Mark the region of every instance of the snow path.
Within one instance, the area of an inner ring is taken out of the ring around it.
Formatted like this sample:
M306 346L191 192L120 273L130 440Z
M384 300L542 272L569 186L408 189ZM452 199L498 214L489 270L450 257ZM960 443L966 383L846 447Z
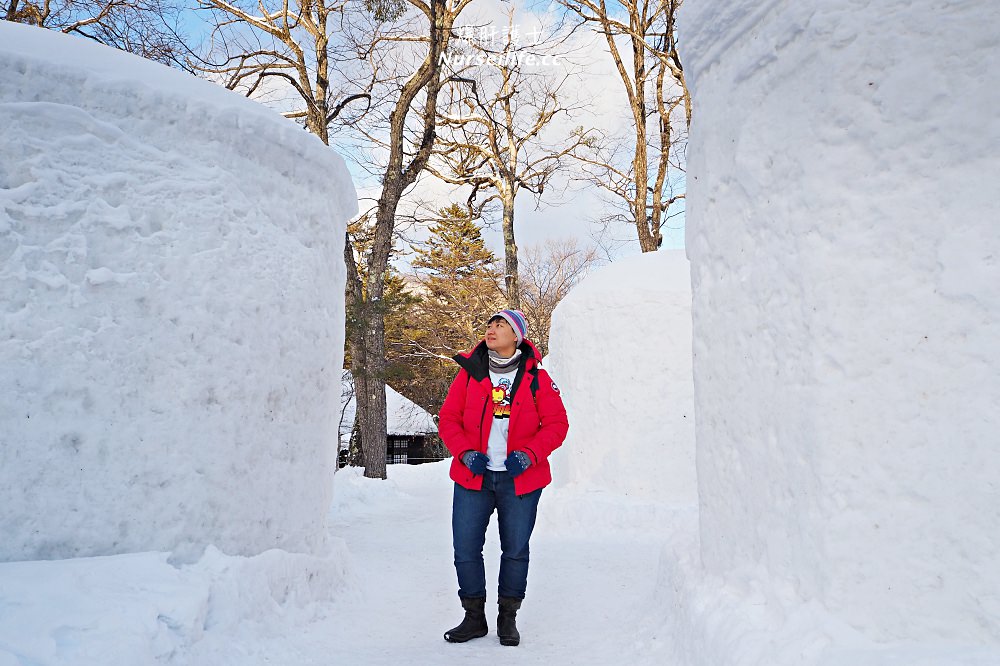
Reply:
M441 634L461 619L451 552L450 529L451 484L445 464L389 467L390 481L365 480L352 471L339 473L331 523L331 532L344 539L352 557L353 584L314 621L300 627L298 632L264 639L258 636L230 643L225 651L210 631L185 657L185 663L242 664L459 664L480 657L515 664L663 664L655 637L641 635L642 620L654 599L655 586L664 539L637 528L635 516L658 517L658 513L624 497L548 488L543 494L532 549L528 594L518 620L523 642L516 648L500 647L495 634L496 573L499 562L499 541L493 520L485 549L489 592L487 608L491 632L487 637L455 646L444 641ZM629 525L617 524L624 517Z

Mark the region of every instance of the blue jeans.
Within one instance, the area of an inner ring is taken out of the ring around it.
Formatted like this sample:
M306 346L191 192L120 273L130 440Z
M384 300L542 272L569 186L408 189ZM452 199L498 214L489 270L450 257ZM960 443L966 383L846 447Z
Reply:
M534 526L541 489L521 496L516 496L512 477L505 471L489 471L485 472L482 491L468 490L456 483L454 488L452 522L455 563L459 587L459 596L465 598L483 598L487 595L483 551L487 527L495 509L497 513L502 554L499 575L499 596L523 599L525 595L529 560L529 540Z

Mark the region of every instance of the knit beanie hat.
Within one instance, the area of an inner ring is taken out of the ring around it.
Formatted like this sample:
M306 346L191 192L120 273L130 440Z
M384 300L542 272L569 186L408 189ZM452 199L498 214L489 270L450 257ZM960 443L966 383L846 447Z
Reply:
M517 338L517 344L520 345L527 336L527 323L524 314L518 310L506 309L498 312L490 318L490 322L499 317L505 319L509 324L513 330Z

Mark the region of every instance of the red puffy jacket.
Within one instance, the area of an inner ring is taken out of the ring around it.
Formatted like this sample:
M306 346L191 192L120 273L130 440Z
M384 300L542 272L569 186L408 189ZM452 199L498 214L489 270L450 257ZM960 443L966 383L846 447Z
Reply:
M564 440L568 431L568 420L558 389L545 370L539 367L537 348L526 339L520 346L522 357L512 388L511 410L507 444L508 455L517 450L527 452L532 464L514 480L515 491L519 496L548 485L552 480L548 457ZM492 390L486 342L482 341L472 351L453 357L462 368L452 383L439 415L439 434L453 456L450 472L451 478L464 487L474 490L481 490L483 477L472 473L461 461L461 454L470 450L486 453L490 429L493 423ZM532 395L531 384L536 379L537 391Z

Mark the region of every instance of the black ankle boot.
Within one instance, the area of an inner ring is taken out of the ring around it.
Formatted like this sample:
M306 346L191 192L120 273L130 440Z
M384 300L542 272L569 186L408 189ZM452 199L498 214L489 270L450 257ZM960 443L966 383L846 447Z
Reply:
M465 617L458 626L448 631L444 635L445 641L456 643L462 643L472 639L485 636L488 632L488 628L485 613L485 598L461 598L462 607L465 611Z
M522 603L522 599L507 597L500 597L498 602L499 610L497 622L497 632L501 645L508 646L515 646L519 645L520 637L516 624L516 614Z

